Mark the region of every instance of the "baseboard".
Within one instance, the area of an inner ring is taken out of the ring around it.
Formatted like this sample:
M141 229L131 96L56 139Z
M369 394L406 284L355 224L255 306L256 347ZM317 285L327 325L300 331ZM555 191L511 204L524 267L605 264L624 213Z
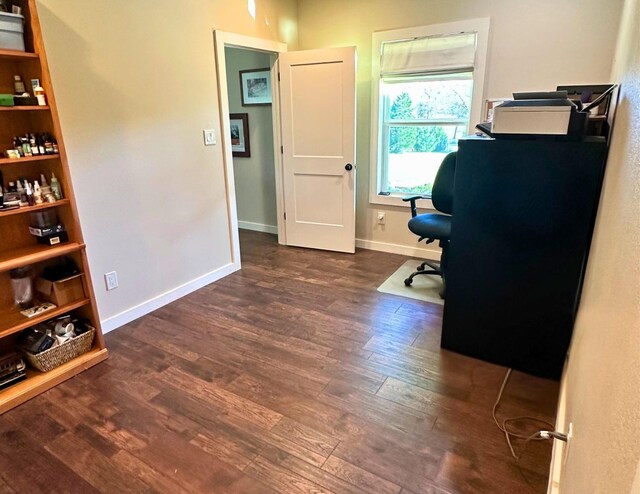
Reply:
M107 333L168 304L197 290L226 276L240 269L240 264L230 263L184 284L170 290L122 312L101 321L103 333Z
M560 494L560 489L561 475L564 467L566 452L566 442L555 440L553 444L548 483L547 494ZM561 432L568 432L567 407L567 378L566 374L567 362L565 362L564 368L560 384L560 389L556 417L555 429Z
M268 233L273 234L278 234L278 230L277 226L273 225L269 225L258 223L242 221L238 221L238 227L241 229L249 230Z
M396 244L360 239L356 239L356 247L383 252L403 255L436 261L440 261L441 252L440 250L419 248Z

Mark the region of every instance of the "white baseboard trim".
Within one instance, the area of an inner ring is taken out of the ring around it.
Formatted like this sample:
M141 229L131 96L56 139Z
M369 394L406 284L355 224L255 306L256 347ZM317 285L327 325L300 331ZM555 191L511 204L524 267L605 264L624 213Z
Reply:
M277 226L273 225L269 225L258 223L242 221L238 221L238 227L241 229L249 230L268 233L273 234L278 234L278 230Z
M547 494L560 494L560 483L565 461L566 443L557 440L553 442L552 456L548 481ZM555 430L563 432L568 432L567 407L567 377L566 373L568 361L565 361L564 367L560 384L560 389L556 417Z
M105 334L134 320L141 317L197 290L226 276L240 269L239 263L230 263L184 284L179 286L115 315L101 321L102 330Z
M356 247L366 249L414 257L436 261L440 260L441 253L440 250L419 248L402 245L362 239L356 239Z

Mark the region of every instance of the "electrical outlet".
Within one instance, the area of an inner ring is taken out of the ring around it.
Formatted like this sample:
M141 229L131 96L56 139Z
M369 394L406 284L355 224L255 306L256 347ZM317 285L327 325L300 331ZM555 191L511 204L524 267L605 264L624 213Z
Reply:
M212 146L216 144L217 144L215 129L206 129L203 131L205 147L206 146Z
M567 435L567 439L563 452L563 463L566 463L568 456L574 432L573 428L573 424L574 423L570 422L568 428Z
M118 287L118 283L117 272L113 271L108 273L107 272L104 276L106 285L106 290L109 291L117 288Z
M386 223L386 216L385 212L378 212L377 215L377 224L381 225L385 225Z

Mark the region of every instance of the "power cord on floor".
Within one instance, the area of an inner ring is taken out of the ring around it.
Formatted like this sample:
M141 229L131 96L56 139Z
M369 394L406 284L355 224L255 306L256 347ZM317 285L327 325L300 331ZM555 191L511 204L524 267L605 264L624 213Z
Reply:
M529 442L533 440L538 441L549 440L549 432L544 430L539 430L529 436L508 430L507 424L514 422L529 421L545 425L551 431L555 431L555 426L547 421L533 417L523 416L504 419L501 425L498 420L496 414L507 383L512 372L510 367L507 371L495 402L492 409L492 414L494 421L499 429L505 434L505 438L513 458L517 461L521 458ZM511 441L511 437L520 439L524 439L520 454L516 454ZM540 433L547 432L546 436Z

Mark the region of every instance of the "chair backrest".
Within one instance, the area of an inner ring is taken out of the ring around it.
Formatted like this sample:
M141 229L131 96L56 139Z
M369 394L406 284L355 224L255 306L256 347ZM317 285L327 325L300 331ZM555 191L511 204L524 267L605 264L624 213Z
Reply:
M455 170L457 152L451 152L443 160L437 173L432 190L432 201L435 208L439 211L446 214L452 214L453 204L453 190Z

